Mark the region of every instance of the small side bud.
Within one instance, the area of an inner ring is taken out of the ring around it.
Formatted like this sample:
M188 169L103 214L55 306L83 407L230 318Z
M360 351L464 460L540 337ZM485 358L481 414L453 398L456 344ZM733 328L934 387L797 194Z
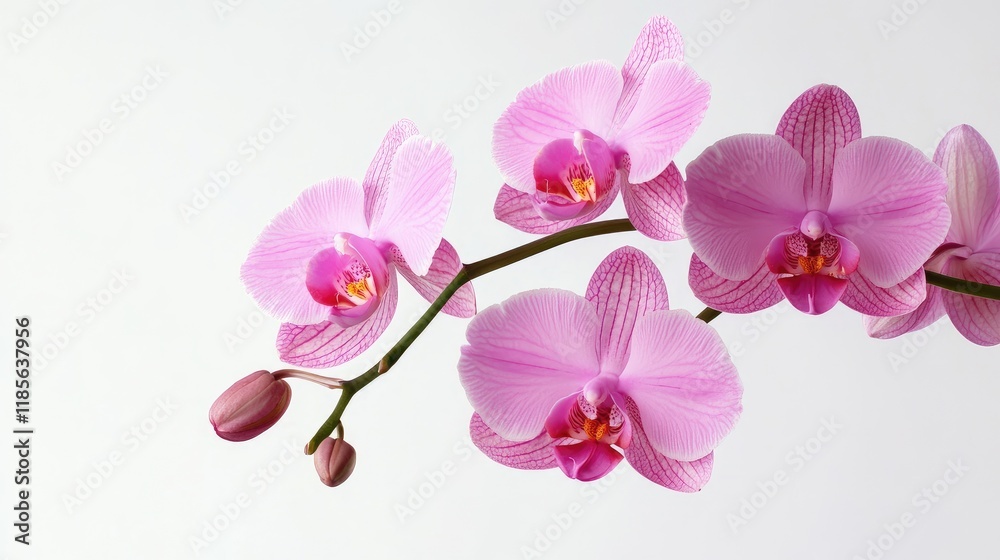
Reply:
M356 453L354 448L341 438L328 438L321 442L313 456L316 469L323 484L334 488L347 480L354 470L356 459Z
M260 370L236 382L221 395L213 404L209 413L210 420L217 434L225 440L237 442L249 440L261 434L275 424L285 412L290 402L291 389L286 381L277 379L268 371Z

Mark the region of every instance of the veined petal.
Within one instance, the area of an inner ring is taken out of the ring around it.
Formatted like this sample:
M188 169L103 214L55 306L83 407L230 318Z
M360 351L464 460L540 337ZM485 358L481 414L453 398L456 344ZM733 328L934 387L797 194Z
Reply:
M865 315L864 322L867 332L872 338L887 339L894 338L907 333L917 331L931 325L946 314L942 296L944 291L936 286L926 285L927 292L926 299L912 312L896 316L882 317Z
M950 214L945 199L947 184L943 170L928 159L917 149L899 140L880 137L868 137L853 142L839 151L834 166L832 182L833 193L828 215L835 230L858 246L861 255L857 271L876 286L886 288L902 282L924 264L945 238L950 222Z
M651 238L662 241L671 241L686 238L682 225L684 205L686 201L683 177L672 161L662 173L650 181L633 185L627 182L627 170L620 171L620 180L625 208L630 220L638 231Z
M775 305L784 299L784 295L778 287L776 281L776 275L770 271L766 263L762 263L756 272L746 280L735 281L726 279L716 274L695 255L692 256L689 272L689 284L698 300L715 309L727 313L743 314L755 312Z
M619 128L628 117L635 105L646 75L652 65L660 60L672 60L683 61L684 57L682 35L670 20L662 16L653 16L641 31L622 68L624 87L618 103L615 118L615 128Z
M258 237L241 269L241 277L247 290L265 312L279 320L303 323L314 323L326 320L330 308L315 301L306 288L306 278L309 261L318 252L333 245L334 237L337 233L348 233L363 237L367 236L368 228L364 218L363 190L354 179L336 178L312 186L302 192L290 206L279 213Z
M378 220L372 223L370 237L377 241L387 241L398 247L412 270L419 275L427 274L433 256L440 242L445 222L450 209L455 179L452 155L444 145L434 143L427 137L411 137L403 142L393 158L384 209Z
M292 365L311 368L325 368L342 364L361 354L373 344L389 325L396 309L398 298L398 286L395 272L390 271L388 287L375 313L359 324L345 328L328 321L306 325L287 323L282 324L279 331L276 344L281 360Z
M729 280L746 280L758 272L769 244L776 235L799 224L806 210L802 187L806 169L804 160L788 143L777 135L737 135L721 140L709 148L688 165L686 186L688 199L684 212L684 226L696 255L717 274Z
M638 407L632 399L626 397L626 410L632 429L632 442L624 451L625 458L640 474L653 482L670 489L682 492L697 492L710 480L714 461L712 453L692 462L670 459L654 449L645 433Z
M934 161L945 170L949 185L947 198L952 217L949 239L968 246L975 250L1000 249L1000 168L993 150L983 137L971 126L961 125L949 131L940 143L934 156Z
M504 185L498 194L494 207L494 214L497 219L519 230L527 233L547 235L553 233L594 220L606 211L612 204L617 194L618 185L615 184L611 193L597 203L592 211L572 219L555 221L550 221L539 214L532 201L533 195L518 191L508 185Z
M473 414L470 424L470 431L473 443L488 457L496 462L509 467L528 470L537 470L554 468L558 465L553 451L555 446L574 441L569 438L552 438L544 430L536 437L530 440L521 442L508 441L489 428L478 414Z
M454 247L443 237L433 257L428 273L422 276L418 276L411 270L400 252L396 250L391 251L391 256L400 273L427 301L432 302L440 295L443 290L455 277L462 268L463 264ZM476 314L476 299L472 283L466 283L451 297L442 309L442 312L456 317L469 318Z
M643 183L652 180L663 171L701 123L707 110L710 97L710 87L690 66L676 60L662 60L650 66L633 109L620 129L609 142L615 151L628 153L631 164L628 179L632 184Z
M668 309L668 298L665 284L659 270L646 254L632 247L626 246L615 251L603 260L593 275L588 286L586 297L597 309L597 314L601 321L598 346L602 372L619 374L628 360L630 341L636 321L648 312Z
M835 158L840 149L861 137L860 119L855 105L846 92L836 86L821 84L809 89L794 101L782 117L776 133L790 143L806 160L806 180L804 186L804 195L809 209L824 211L828 208L831 198L831 183Z
M536 437L543 428L551 407L560 399L581 389L587 381L597 376L600 367L596 346L599 324L593 305L585 299L568 291L552 289L539 289L518 294L481 312L470 322L466 335L469 344L462 348L459 368L460 380L472 405L486 423L503 438L514 441L525 441Z
M391 163L395 154L404 141L410 137L420 133L413 122L407 119L402 119L395 123L386 134L367 171L362 183L365 195L365 217L368 224L376 222L384 209L386 197L387 197Z
M955 327L969 340L977 345L990 346L1000 344L1000 301L946 291L943 295L944 306ZM948 261L943 273L968 281L973 289L980 284L1000 285L1000 254L992 253L975 253L967 259L954 258Z
M914 311L926 298L926 281L924 270L920 268L900 283L886 288L879 287L859 273L851 274L848 278L849 284L840 301L850 308L867 315L886 317L900 315Z
M609 445L589 439L567 445L561 445L554 448L554 453L557 464L568 477L585 482L596 480L611 472L620 462L624 456Z
M642 418L644 431L653 449L669 458L682 461L695 461L708 455L732 429L741 412L742 385L724 344L715 330L686 311L676 310L648 313L636 322L628 364L620 377L619 390L634 401Z
M616 104L622 91L622 76L614 66L604 61L596 61L563 69L547 76L521 91L493 126L493 157L507 184L522 192L534 192L535 184L532 170L535 157L543 146L554 140L572 137L577 130L588 130L604 139L611 128Z

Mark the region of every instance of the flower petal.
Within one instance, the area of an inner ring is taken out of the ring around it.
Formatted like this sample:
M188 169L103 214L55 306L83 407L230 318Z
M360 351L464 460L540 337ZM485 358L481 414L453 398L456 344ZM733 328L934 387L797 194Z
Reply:
M568 477L585 482L594 481L611 472L621 461L623 456L608 444L603 444L590 439L567 445L561 445L554 448L554 454L558 466Z
M391 163L395 154L404 141L410 137L420 133L413 122L407 119L403 119L396 122L386 134L367 171L362 183L365 195L365 218L369 224L376 222L384 209L386 197L387 197Z
M481 312L470 322L466 335L469 344L462 348L459 369L460 379L470 402L486 423L503 438L514 441L524 441L534 438L542 430L551 408L558 400L572 393L580 391L585 383L598 374L599 362L596 346L599 325L594 306L585 299L568 291L552 289L541 289L518 294Z
M818 315L826 312L834 307L848 286L848 280L821 274L801 274L788 277L778 278L777 283L782 292L792 305L798 310L808 314Z
M654 311L639 319L635 327L628 364L620 377L619 390L634 401L641 415L644 430L653 449L669 458L684 461L695 461L708 455L732 429L741 412L742 385L724 344L714 329L685 311Z
M946 291L943 296L944 305L953 323L962 335L975 344L989 346L1000 344L1000 301ZM951 259L945 267L945 273L968 281L974 290L978 284L1000 285L1000 254L988 253L975 253L967 259Z
M556 445L572 442L567 438L552 438L543 430L536 438L522 442L515 442L504 439L489 428L478 414L473 414L470 424L470 431L473 443L486 455L491 459L505 466L528 470L538 470L558 467L553 450Z
M586 297L597 309L597 315L601 321L599 334L598 351L601 361L601 372L619 374L628 360L630 342L636 321L649 312L668 309L667 290L660 271L646 254L632 247L626 246L614 251L600 264L589 282Z
M671 60L684 61L683 39L679 31L670 20L662 16L653 16L642 29L621 70L624 81L624 87L618 103L615 117L616 129L622 124L633 110L646 75L653 64L661 60Z
M1000 249L1000 169L994 152L984 138L972 126L962 125L951 130L940 143L934 156L934 161L945 170L949 182L948 205L953 214L949 239L971 247L975 250L990 249Z
M427 137L411 137L403 142L392 160L384 210L372 224L370 237L377 241L387 241L397 246L415 274L422 275L428 272L432 258L440 242L444 226L451 204L455 178L452 155L444 145L434 143Z
M873 338L886 339L894 338L907 333L920 330L932 324L946 314L942 296L943 290L934 286L926 285L927 294L926 298L914 311L902 315L885 317L871 316L866 315L864 321L867 333Z
M649 69L632 111L610 143L616 151L623 151L629 155L631 164L628 180L633 184L651 181L664 170L701 123L707 110L710 97L710 87L690 66L676 60L665 60L654 63Z
M398 286L395 272L390 271L388 287L377 309L371 317L352 327L344 328L328 321L307 325L300 325L289 323L282 324L277 337L277 347L281 361L302 367L317 368L325 368L342 364L361 354L373 344L389 325L396 309L398 297Z
M778 287L776 281L776 275L770 271L766 263L762 264L752 276L745 280L736 281L728 280L716 274L695 255L692 256L689 272L689 284L698 300L715 309L727 313L743 314L755 312L775 305L784 299L784 295Z
M951 217L945 199L947 184L943 170L910 145L892 138L868 137L853 142L839 151L834 167L832 182L833 193L828 215L836 231L850 240L859 248L861 257L857 270L876 286L887 288L903 281L925 262L946 237Z
M593 210L576 218L557 221L550 221L539 214L532 201L532 194L517 191L508 185L504 185L498 194L494 207L494 214L497 219L519 230L527 233L547 235L589 222L600 216L611 206L617 194L617 183L608 195L596 204Z
M363 190L355 180L344 178L336 178L312 186L303 191L290 206L279 213L258 237L241 269L241 278L247 290L265 312L279 320L302 323L315 323L325 320L329 313L329 307L316 302L309 293L306 286L307 267L311 258L322 249L332 246L335 234L343 232L365 237L369 231L364 219Z
M662 173L650 181L633 185L627 182L627 171L620 172L620 180L625 208L630 220L637 230L648 237L662 241L672 241L682 239L686 236L682 227L683 209L686 199L683 179L676 165L672 161Z
M840 301L853 310L872 316L897 316L914 311L924 300L926 296L926 279L922 267L900 283L888 288L879 287L859 273L855 273L848 276L848 286Z
M454 247L443 237L433 257L428 273L422 276L418 276L411 270L400 252L396 250L391 251L391 256L400 273L416 290L423 297L431 303L440 295L443 290L455 277L462 268L463 264ZM442 309L444 313L457 317L470 318L474 316L477 310L475 294L471 283L466 283L451 297Z
M535 157L543 146L554 140L573 137L575 131L586 130L606 139L611 127L617 101L622 91L622 76L614 66L603 60L566 68L546 76L534 84L522 90L493 126L493 157L507 184L522 192L534 192L535 182L532 171Z
M809 89L794 101L782 117L776 133L787 141L802 155L806 162L805 199L810 210L825 210L831 201L831 182L836 154L846 145L861 137L860 119L855 105L846 92L836 86L821 84Z
M624 452L626 460L644 477L664 487L681 492L697 492L710 480L715 455L711 453L700 459L690 462L671 459L656 451L650 443L643 429L642 422L638 407L631 398L625 397L626 409L632 429L632 441Z
M684 212L684 226L696 255L717 274L729 280L746 280L758 272L769 244L776 235L799 224L806 210L802 187L806 168L804 160L785 140L773 135L747 135L725 138L709 148L688 165L686 186L688 199Z

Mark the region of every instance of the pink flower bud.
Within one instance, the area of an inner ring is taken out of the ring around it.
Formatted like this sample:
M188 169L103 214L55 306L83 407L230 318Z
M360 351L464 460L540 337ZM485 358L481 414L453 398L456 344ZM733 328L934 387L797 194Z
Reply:
M326 486L335 487L343 483L353 472L356 461L356 453L354 448L341 438L334 439L329 437L320 443L314 455L314 464L321 480Z
M284 413L290 403L291 389L286 381L275 379L271 373L265 370L260 370L238 381L223 393L213 404L209 413L210 420L217 434L224 439L237 442L252 439L273 426Z

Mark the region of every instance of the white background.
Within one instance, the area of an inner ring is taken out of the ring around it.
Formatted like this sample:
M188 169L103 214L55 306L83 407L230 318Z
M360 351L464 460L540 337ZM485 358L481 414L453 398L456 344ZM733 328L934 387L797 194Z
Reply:
M890 341L867 339L858 316L841 305L822 317L806 317L783 305L753 316L723 316L713 323L729 344L745 384L743 419L717 452L714 476L701 493L685 495L658 488L623 464L606 480L586 486L556 472L515 471L490 462L467 443L470 409L454 370L467 321L441 316L391 373L357 396L345 417L348 438L360 453L354 477L336 490L319 484L311 459L297 453L336 403L336 393L295 381L291 409L274 429L245 444L217 439L206 416L213 399L234 381L255 370L280 368L273 344L278 322L262 318L240 284L238 269L257 233L304 188L334 175L361 177L386 130L397 118L411 117L426 134L440 128L455 156L459 182L446 234L467 261L482 258L532 239L492 219L492 203L501 182L490 156L491 125L518 90L562 66L603 58L621 65L642 25L655 13L673 18L689 43L688 60L714 88L707 120L677 159L681 168L715 140L740 132L772 132L786 106L805 89L822 81L842 86L858 104L865 134L897 136L930 153L945 131L969 122L1000 148L997 114L1000 4L994 2L734 0L640 2L525 0L486 3L404 0L385 26L369 23L388 1L271 3L249 0L223 14L211 0L163 2L70 2L15 49L10 41L41 8L37 0L5 1L0 16L0 317L3 346L13 346L14 316L30 315L36 352L49 352L32 375L31 547L13 543L13 436L8 434L0 470L0 536L4 558L526 558L876 558L870 539L891 547L883 558L983 558L995 552L1000 483L998 350L974 347L944 319L928 332ZM688 244L661 244L632 233L581 241L480 279L475 284L481 309L525 289L552 285L582 292L597 263L622 243L645 249L665 273L673 307L701 310L686 284ZM366 369L427 305L404 283L397 318L373 351L330 374L350 377ZM104 118L113 125L79 165L61 176L52 168ZM275 109L295 116L253 160L239 149L248 136L264 133ZM140 85L149 67L167 73L126 115L118 99ZM969 469L932 502L918 496L943 478L952 461ZM12 374L4 366L2 426L14 429ZM233 159L241 170L221 191L204 186ZM768 497L762 491L780 470L788 480ZM181 208L207 193L199 211L186 219ZM886 537L905 513L916 525ZM356 41L364 48L348 57L343 46ZM625 216L619 202L606 216ZM823 421L840 426L830 438ZM357 37L367 24L377 36Z

